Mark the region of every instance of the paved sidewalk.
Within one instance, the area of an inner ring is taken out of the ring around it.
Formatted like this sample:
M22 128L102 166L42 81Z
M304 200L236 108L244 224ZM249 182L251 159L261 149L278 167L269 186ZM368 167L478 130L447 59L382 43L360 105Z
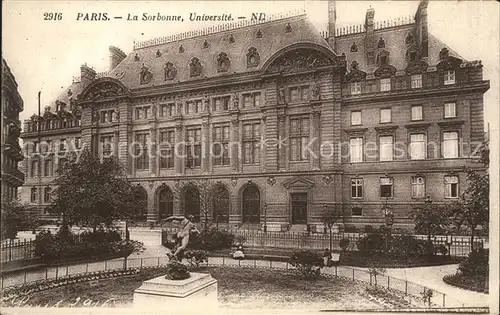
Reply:
M443 265L445 266L423 267L400 269L396 268L392 269L387 269L386 274L392 277L418 284L442 293L446 294L446 307L483 307L488 306L488 295L458 288L448 285L442 281L442 277L455 272L458 265ZM22 272L17 274L7 275L3 278L3 286L5 287L48 278L54 278L64 276L68 274L73 274L123 268L124 264L124 259L115 259L106 261L84 264L77 264L57 268L51 267L45 269ZM165 264L168 260L165 253L169 250L160 245L149 245L143 253L129 256L127 267L154 266L161 264ZM288 264L284 262L257 260L244 260L240 261L227 257L209 257L209 263L215 265L233 265L282 268L291 268ZM335 268L324 268L322 272L329 274L334 274ZM366 271L366 268L353 268Z

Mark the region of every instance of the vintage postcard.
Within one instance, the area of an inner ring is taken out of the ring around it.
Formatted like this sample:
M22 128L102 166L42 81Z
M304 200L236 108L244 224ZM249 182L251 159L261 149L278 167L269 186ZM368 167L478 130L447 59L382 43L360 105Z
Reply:
M8 1L2 2L2 123L1 312L7 314L89 313L144 314L228 313L233 314L352 312L499 313L498 193L499 189L499 3L494 1L310 1Z

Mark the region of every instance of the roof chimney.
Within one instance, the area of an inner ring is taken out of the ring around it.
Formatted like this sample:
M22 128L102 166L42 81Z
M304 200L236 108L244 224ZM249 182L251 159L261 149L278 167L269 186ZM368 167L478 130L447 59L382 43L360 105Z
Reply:
M328 3L328 29L329 33L328 42L332 49L336 51L335 31L336 33L336 4L335 0L329 0Z
M95 79L96 73L96 72L85 64L81 66L81 82L85 88L88 84L89 84Z
M365 38L365 47L367 62L368 67L375 65L375 47L374 24L374 20L375 10L370 6L366 13L365 22L366 37Z
M120 49L114 46L109 46L110 58L110 71L114 69L118 64L126 58L126 54Z
M417 35L417 39L420 45L421 49L421 54L422 58L428 58L428 33L427 12L428 0L421 0L419 6L415 15L415 19Z

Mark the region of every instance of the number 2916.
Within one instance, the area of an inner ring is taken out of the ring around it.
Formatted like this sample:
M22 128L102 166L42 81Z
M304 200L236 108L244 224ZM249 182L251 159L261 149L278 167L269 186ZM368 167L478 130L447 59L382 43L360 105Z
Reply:
M52 21L55 20L62 20L62 13L44 13L44 20Z

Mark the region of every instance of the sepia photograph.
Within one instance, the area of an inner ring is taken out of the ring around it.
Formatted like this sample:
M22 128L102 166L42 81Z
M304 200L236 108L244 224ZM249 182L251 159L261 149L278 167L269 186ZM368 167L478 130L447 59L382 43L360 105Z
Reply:
M292 1L47 1L7 0L2 2L1 269L1 314L319 314L324 312L355 313L432 313L499 314L499 131L500 2L431 0L395 1L300 0Z

